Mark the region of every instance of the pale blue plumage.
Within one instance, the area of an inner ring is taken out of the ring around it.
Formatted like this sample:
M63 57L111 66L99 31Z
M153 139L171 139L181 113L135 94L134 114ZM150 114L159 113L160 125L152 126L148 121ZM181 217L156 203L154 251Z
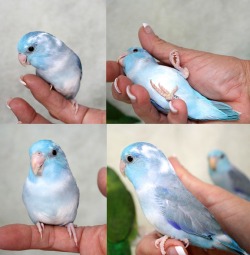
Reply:
M198 120L239 120L239 113L235 111L227 104L216 101L209 100L191 87L185 78L188 76L188 70L185 68L181 68L182 72L173 68L161 65L159 65L151 55L144 49L137 47L129 48L127 52L119 58L119 62L123 67L126 76L132 80L134 84L139 84L146 88L150 95L152 104L160 111L164 113L168 113L170 109L171 105L169 105L172 99L177 98L184 100L187 106L189 119ZM173 60L179 55L173 55Z
M120 166L121 172L127 176L132 183L138 196L140 204L144 213L147 218L160 234L186 241L188 240L193 245L205 248L215 248L233 251L239 254L248 254L240 248L236 242L223 232L220 226L208 210L186 189L177 176L172 166L163 153L150 143L139 142L130 145L123 150L121 157L121 162Z
M20 40L17 45L19 56L19 60L21 64L25 65L30 64L36 68L36 74L45 80L49 83L60 93L67 99L74 99L79 89L82 75L82 67L81 62L78 56L68 47L60 40L54 36L45 32L36 31L25 34Z
M232 193L233 193L245 199L250 201L250 181L248 177L243 173L237 169L234 165L232 165L227 156L223 151L219 150L213 150L208 154L209 172L210 176L212 180L216 185L220 186L225 189Z
M33 223L37 225L37 226L42 238L42 233L44 228L44 224L64 226L68 228L69 233L73 235L75 243L77 244L77 240L73 223L76 217L79 200L79 190L75 180L71 172L65 155L61 148L51 140L40 140L32 145L29 152L30 156L30 166L29 173L23 188L23 195L22 193L23 200L29 215Z

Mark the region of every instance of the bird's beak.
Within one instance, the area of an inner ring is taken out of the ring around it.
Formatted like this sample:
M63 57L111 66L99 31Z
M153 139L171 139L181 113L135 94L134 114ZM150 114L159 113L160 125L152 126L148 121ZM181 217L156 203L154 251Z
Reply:
M123 54L119 56L117 62L123 67L124 66L123 63L124 58L129 54L127 53L123 53Z
M126 165L121 159L120 164L120 172L121 172L124 177L125 175L125 169Z
M44 163L46 159L44 155L42 153L38 152L37 152L33 154L31 158L31 164L32 170L34 174L40 176L42 175L43 167Z
M214 172L216 170L217 160L218 159L214 157L210 157L208 161L209 161L209 166Z
M21 53L18 54L18 59L19 61L23 66L30 65L30 64L27 59L27 56Z

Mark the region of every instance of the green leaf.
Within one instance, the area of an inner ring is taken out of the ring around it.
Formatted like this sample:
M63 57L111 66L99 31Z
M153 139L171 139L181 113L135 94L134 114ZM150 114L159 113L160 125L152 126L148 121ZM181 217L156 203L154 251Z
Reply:
M124 113L107 101L107 123L110 124L125 124L138 123L141 121L137 118L132 116L128 116L124 114Z

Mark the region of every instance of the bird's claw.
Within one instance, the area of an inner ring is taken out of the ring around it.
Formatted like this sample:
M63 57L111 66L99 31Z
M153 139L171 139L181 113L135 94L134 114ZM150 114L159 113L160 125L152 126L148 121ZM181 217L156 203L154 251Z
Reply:
M44 224L39 222L37 222L36 225L40 234L42 240L42 234L44 230Z
M189 70L185 67L181 67L180 64L180 59L179 52L176 50L172 50L169 55L169 59L171 63L174 67L176 69L181 72L182 76L186 79L188 78L189 74Z
M159 83L158 86L155 85L151 79L150 82L150 83L154 90L158 93L168 101L170 101L174 98L179 98L174 94L177 92L178 88L178 86L177 86L170 92Z
M79 107L79 106L76 100L75 99L71 99L70 101L72 104L73 109L74 107L75 113L74 111L75 115L76 115L78 111Z
M169 237L170 236L165 235L159 238L155 241L155 247L158 248L159 248L160 245L160 250L162 255L166 255L166 251L165 250L164 245L166 241Z
M77 239L75 229L75 225L73 223L69 223L66 225L70 238L73 236L74 241L76 245L77 246L78 246L77 241Z

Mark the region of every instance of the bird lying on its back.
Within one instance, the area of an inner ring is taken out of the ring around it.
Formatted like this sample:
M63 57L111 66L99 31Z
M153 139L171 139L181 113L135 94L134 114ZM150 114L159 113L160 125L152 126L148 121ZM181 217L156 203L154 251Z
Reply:
M166 254L164 250L164 242L170 237L181 240L188 244L189 242L193 245L205 248L216 248L246 255L247 253L239 247L239 246L232 238L225 234L213 216L184 186L176 174L171 164L162 152L153 145L148 143L139 142L130 145L123 150L121 157L120 169L123 174L127 176L133 185L139 199L140 204L145 215L149 221L163 237L156 240L156 246L160 245L162 254Z
M213 150L208 154L209 172L211 178L213 182L217 185L242 198L250 201L250 181L248 177L243 173L237 169L234 165L232 165L225 153L219 150Z
M131 79L134 84L142 85L149 93L153 105L160 111L167 114L171 107L171 99L178 98L184 100L187 106L188 114L188 119L199 120L239 120L239 113L233 110L231 106L221 102L210 100L205 97L191 87L186 79L189 74L187 68L183 68L179 66L180 61L178 52L174 50L171 52L169 57L170 61L175 68L159 65L151 55L144 49L137 47L129 48L127 52L119 57L118 61L122 66L127 77Z
M18 59L22 65L33 65L36 69L36 74L45 80L67 99L73 100L78 92L80 87L80 83L82 75L82 67L81 62L78 56L68 47L60 40L54 36L45 32L35 31L26 34L19 40L17 48L18 50Z

